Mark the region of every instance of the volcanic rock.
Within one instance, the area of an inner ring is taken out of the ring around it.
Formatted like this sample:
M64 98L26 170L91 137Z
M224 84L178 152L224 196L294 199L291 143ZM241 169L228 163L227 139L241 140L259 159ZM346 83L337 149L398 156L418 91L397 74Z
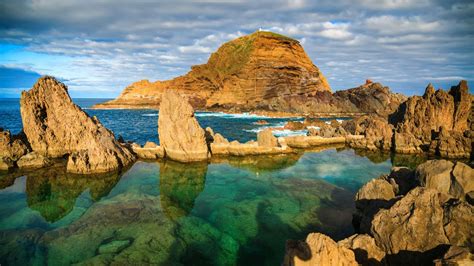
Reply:
M194 115L194 110L190 104L174 90L167 90L163 95L158 122L158 128L160 144L165 151L165 156L173 160L184 162L203 161L209 158L209 152L204 131L200 126Z
M127 165L135 159L132 153L121 145L114 137L113 133L103 126L95 117L91 118L78 106L73 103L68 93L66 86L52 77L45 76L39 79L31 90L21 92L20 107L25 133L33 151L48 157L61 157L66 155L70 156L68 163L68 172L79 173L83 174L112 171Z
M347 248L341 245L339 245L326 235L318 233L312 233L307 236L306 241L311 251L311 255L310 258L305 260L298 257L299 256L294 256L294 266L305 265L326 265L330 266L343 265L358 265L355 259L354 252Z
M24 169L41 168L46 166L51 165L52 162L47 158L37 152L31 152L21 157L17 162L17 164L20 169Z
M463 80L456 86L454 86L447 92L440 89L435 91L431 84L428 85L423 96L413 96L401 105L395 113L390 116L390 121L396 128L394 143L396 152L409 153L416 153L427 149L432 145L445 155L453 153L453 156L458 156L460 148L457 144L453 146L454 151L450 151L451 147L442 143L449 142L444 135L440 138L441 143L435 144L431 144L434 133L439 134L443 126L445 131L463 132L469 129L468 120L470 114L472 97L469 93L467 82ZM463 155L467 152L462 151Z
M0 128L0 158L2 158L6 161L16 161L22 156L28 152L28 148L27 141L22 133L19 134L12 137L10 131Z
M298 41L285 36L270 32L259 31L252 34L238 38L222 45L216 52L212 54L206 64L193 66L188 74L166 81L150 82L146 80L137 82L127 87L117 99L97 106L101 107L127 106L140 107L159 107L163 93L169 89L175 89L195 107L216 107L252 109L271 105L272 100L291 95L306 95L313 94L318 91L331 91L328 83L317 67L313 64Z
M259 132L258 131L257 137L257 141L259 146L266 147L278 147L278 141L276 137L273 134L271 129L266 129Z
M349 249L353 251L355 255L356 261L361 265L381 265L385 256L385 252L378 247L375 243L375 240L370 236L366 234L356 234L349 237L338 242L338 245Z
M357 135L364 135L364 138L348 138L348 146L355 148L362 148L372 150L382 149L383 150L390 150L392 143L393 130L393 126L389 124L386 120L380 117L376 116L362 116L354 119L353 121L344 123L344 126L348 132Z

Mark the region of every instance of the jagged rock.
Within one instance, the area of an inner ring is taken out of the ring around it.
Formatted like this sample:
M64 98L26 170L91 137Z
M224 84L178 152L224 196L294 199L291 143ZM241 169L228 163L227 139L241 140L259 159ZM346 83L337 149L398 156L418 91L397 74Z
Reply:
M326 124L325 121L322 120L318 118L311 118L307 117L303 122L303 123L305 127L320 127Z
M139 158L144 159L154 159L163 158L164 156L164 151L163 147L157 145L156 143L147 141L143 147L135 143L132 144L131 147L133 151Z
M445 127L441 127L440 133L430 142L429 148L429 152L433 154L438 155L444 158L469 158L472 152L472 141L471 137L465 136L465 134L461 132L457 132L453 130L449 131L446 130Z
M460 137L464 131L469 130L468 119L471 107L471 96L468 89L467 82L463 80L458 86L454 86L447 92L440 90L435 91L432 85L429 84L423 96L412 96L398 108L397 112L390 116L390 121L396 128L394 143L396 152L407 153L417 153L430 149L443 156L460 157L465 157L471 155L466 151L471 149L471 145L469 141ZM461 133L455 138L450 140L445 133L436 143L431 143L434 133L439 134L443 126L445 131Z
M474 247L473 239L474 241L474 206L473 206L466 202L455 200L450 200L443 205L444 211L443 224L444 222L444 231L451 245L460 246L464 246L468 247L472 250Z
M10 131L0 128L0 157L4 158L5 162L8 160L12 161L16 161L22 156L27 153L29 149L28 150L27 141L21 133L12 137Z
M383 150L390 150L392 142L393 128L386 120L380 117L374 116L362 116L357 118L351 123L347 123L343 124L348 128L346 130L351 133L357 135L364 135L364 138L348 138L348 146L355 148L362 148L372 150L382 149Z
M338 123L334 127L333 125L324 123L319 129L311 128L310 128L308 132L308 136L320 136L325 138L336 137L345 137L347 134L346 130Z
M174 90L167 90L163 95L158 122L158 128L160 144L165 151L165 156L173 160L184 162L203 161L209 159L209 152L204 131L200 126L194 115L194 110L190 104Z
M474 254L471 253L468 248L463 247L451 246L448 250L444 255L443 258L435 260L434 263L435 266L443 266L447 265L454 266L463 266L474 265Z
M375 240L370 236L366 234L356 234L349 237L338 242L338 245L349 249L353 251L355 255L356 261L361 265L381 265L385 256L385 252L378 247L375 243Z
M466 200L469 204L474 205L474 191L471 191L467 193L465 197Z
M105 172L118 169L133 162L135 158L132 153L121 145L114 137L113 133L104 127L95 117L91 118L78 106L73 103L68 93L66 86L52 77L45 76L39 79L31 90L22 92L20 102L22 119L25 133L33 151L49 157L61 157L69 154L68 172L85 174L97 172Z
M396 195L405 195L412 189L419 185L419 182L415 175L415 171L412 170L406 167L393 167L388 177L388 181L394 189Z
M419 187L410 191L407 195L397 202L389 209L381 209L374 217L372 221L371 233L374 237L378 246L382 248L387 254L397 254L401 252L425 252L436 248L441 245L450 243L448 238L445 233L443 218L444 211L443 204L447 202L448 197L432 189Z
M265 147L278 147L278 141L276 137L273 134L271 129L266 129L259 132L258 131L257 138L258 146Z
M329 237L323 234L317 233L312 233L307 236L306 241L311 251L311 255L309 259L304 260L298 257L299 256L294 256L294 264L292 264L296 266L303 265L326 265L330 266L343 265L358 265L355 259L354 253L349 249L343 246L339 245Z
M49 159L42 155L37 152L31 152L21 157L17 162L18 167L21 169L25 169L30 168L28 169L36 168L40 168L48 166L52 164L52 163Z

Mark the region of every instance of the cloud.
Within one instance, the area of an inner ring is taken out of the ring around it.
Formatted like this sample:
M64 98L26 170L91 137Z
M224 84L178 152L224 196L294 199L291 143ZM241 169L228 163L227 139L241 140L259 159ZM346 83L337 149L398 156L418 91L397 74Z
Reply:
M187 73L192 65L205 63L209 57L222 43L260 29L271 30L300 40L307 53L328 79L333 89L343 89L360 85L367 77L373 77L397 91L409 94L421 93L428 82L435 81L447 88L455 81L446 77L462 77L474 83L474 51L472 47L474 40L474 2L461 0L446 1L438 0L323 0L319 1L297 0L193 0L178 2L173 0L149 1L135 1L133 5L124 0L105 0L94 2L50 0L0 0L0 64L44 74L56 75L68 80L72 93L89 96L117 95L130 83L140 79L163 80ZM1 80L0 87L6 87Z

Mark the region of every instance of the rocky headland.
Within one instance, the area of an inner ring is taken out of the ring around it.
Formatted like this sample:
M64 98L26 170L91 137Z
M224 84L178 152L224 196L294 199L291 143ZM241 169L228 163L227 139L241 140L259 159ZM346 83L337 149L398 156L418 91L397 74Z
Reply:
M329 85L318 67L311 61L298 41L285 36L270 32L259 31L252 34L238 38L224 44L214 53L210 57L206 64L191 67L191 71L185 75L166 81L151 82L147 80L138 81L130 85L114 100L96 105L95 108L150 108L159 109L164 92L170 89L175 90L185 97L194 108L201 110L232 112L264 112L269 115L312 114L322 116L337 116L343 114L347 116L352 116L369 113L387 115L395 110L407 97L400 94L392 93L389 88L377 83L367 80L365 84L356 88L332 93Z

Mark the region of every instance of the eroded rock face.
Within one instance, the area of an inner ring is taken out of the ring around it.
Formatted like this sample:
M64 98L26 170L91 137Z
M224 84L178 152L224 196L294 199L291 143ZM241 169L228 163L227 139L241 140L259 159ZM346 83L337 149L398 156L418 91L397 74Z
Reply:
M257 141L259 146L266 147L278 147L278 141L276 137L273 134L271 129L266 129L259 132L258 131L257 137Z
M137 82L127 87L117 99L99 106L101 107L116 106L155 107L160 105L162 95L168 90L172 89L177 91L195 107L223 108L254 109L266 109L273 104L273 100L284 96L313 94L318 91L330 91L329 85L320 71L312 62L298 41L275 33L259 31L249 35L241 37L224 44L214 53L210 57L206 64L193 66L191 71L185 75L166 81L150 82L146 80Z
M173 160L184 162L203 161L209 159L209 152L204 131L200 126L194 115L194 110L190 104L174 90L167 90L163 95L158 122L158 128L160 143L165 151L165 156Z
M127 165L135 160L132 153L121 145L114 137L113 133L106 128L95 118L91 118L78 106L74 104L69 96L66 86L52 77L45 76L39 79L31 90L22 92L20 101L21 105L21 112L24 130L33 151L48 157L61 157L69 154L68 172L79 173L83 174L112 171Z
M349 249L353 251L355 255L356 261L361 265L381 265L384 260L385 252L378 247L375 243L375 240L370 236L366 234L357 234L349 237L338 242L338 245Z
M134 142L131 146L131 147L133 151L139 158L144 159L154 159L163 158L164 156L164 151L163 147L157 145L156 143L152 142L146 142L144 146L142 147Z
M414 251L423 252L431 250L443 244L449 244L449 240L444 232L443 221L443 217L444 211L442 205L449 199L435 190L419 187L414 189L389 209L382 209L375 215L372 222L371 233L374 237L378 246L382 247L388 254L397 254L402 251Z
M294 256L294 266L303 265L326 265L330 266L343 265L359 265L355 259L354 252L347 248L343 246L338 244L326 235L318 233L312 233L307 236L306 241L311 251L311 257L305 260L298 257L299 256Z
M413 96L403 103L395 113L390 116L390 122L396 126L396 133L394 141L395 147L395 151L406 153L417 153L423 150L428 150L431 145L433 151L449 157L466 157L466 154L470 153L471 145L466 145L467 140L458 137L451 141L448 132L457 132L461 134L469 129L468 119L470 114L472 97L469 93L467 82L463 80L457 86L453 86L448 92L441 90L435 91L432 85L428 85L423 96ZM439 134L442 127L445 132L444 135L439 138L438 143L431 143L434 134ZM452 145L445 145L448 143Z
M16 161L22 156L28 152L28 147L26 139L21 134L14 136L11 135L10 131L0 128L0 158L6 161Z
M363 116L356 118L352 121L344 123L346 130L352 134L357 135L363 135L365 138L348 138L348 146L355 148L362 148L372 150L382 149L383 150L390 150L392 145L393 126L389 124L386 120L378 116Z
M47 158L40 154L36 152L31 152L21 157L17 162L17 164L20 169L29 169L47 167L45 166L51 165L52 162Z

